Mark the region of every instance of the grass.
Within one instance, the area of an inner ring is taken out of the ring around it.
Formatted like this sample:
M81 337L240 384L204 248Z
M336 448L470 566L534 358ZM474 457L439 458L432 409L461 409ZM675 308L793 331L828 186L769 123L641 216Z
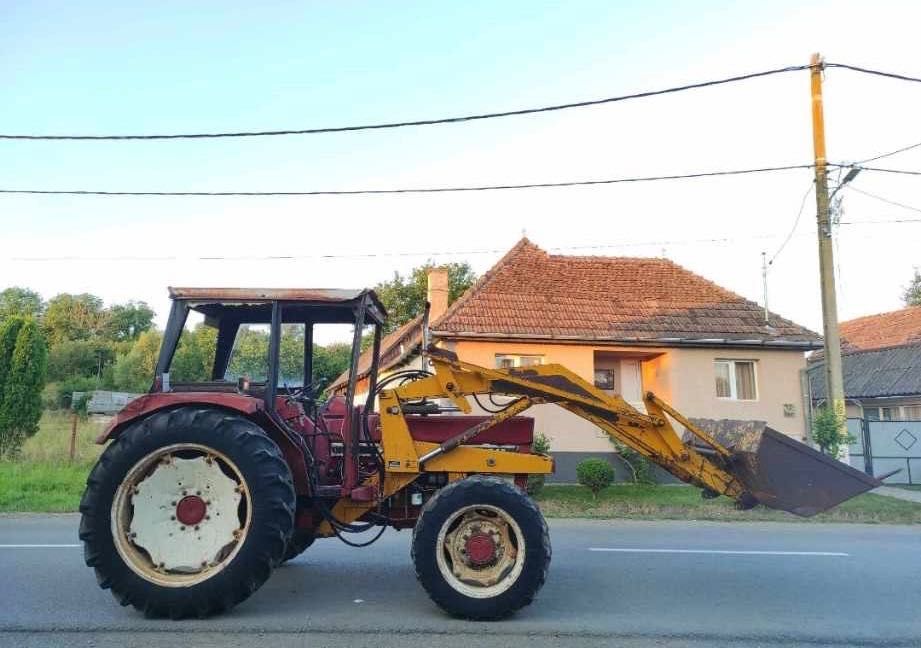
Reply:
M921 505L871 493L864 494L845 502L828 512L809 518L803 518L783 512L760 507L747 511L736 510L733 501L725 497L708 500L701 499L699 489L679 485L657 486L618 484L603 490L595 501L586 487L571 485L547 485L536 498L541 509L547 517L611 519L658 519L732 521L836 522L866 523L921 524Z
M71 512L77 510L88 472L103 448L93 442L106 420L94 418L79 422L75 461L69 462L71 419L67 413L48 412L43 416L39 432L25 443L21 456L16 462L0 462L0 512ZM727 497L704 501L696 488L681 486L653 486L621 484L604 489L595 501L585 487L571 485L547 485L536 498L546 517L558 517L739 521L807 521L796 516L759 507L750 511L738 511ZM921 524L921 505L874 494L865 494L846 502L829 512L807 519L816 522L848 522Z
M38 433L26 441L19 458L15 461L0 461L0 512L71 512L77 510L88 472L102 450L102 446L95 445L95 438L104 426L105 420L92 417L78 422L74 462L69 461L69 451L72 419L68 413L47 412L43 415Z
M921 485L917 484L914 484L910 485L895 485L895 487L907 490L910 490L921 491Z

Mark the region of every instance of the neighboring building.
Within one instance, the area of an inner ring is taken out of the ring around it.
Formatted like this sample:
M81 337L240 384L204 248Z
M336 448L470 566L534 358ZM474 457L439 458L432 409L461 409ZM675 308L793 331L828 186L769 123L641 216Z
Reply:
M915 306L894 311L858 318L840 323L843 352L842 358L847 417L872 420L921 420L921 307ZM823 372L825 365L821 354L816 354L810 358L809 376L812 401L820 405L826 398Z
M842 357L844 386L848 417L872 420L921 420L921 342L883 348L845 352ZM811 394L814 404L822 404L826 398L823 361L810 363L809 372Z
M767 324L763 308L663 258L588 257L551 255L524 238L445 312L432 303L430 335L438 345L455 351L462 360L492 368L560 363L603 389L617 392L641 410L644 391L653 391L690 417L758 419L793 437L803 438L806 431L800 373L806 366L804 352L821 346L818 334L772 313ZM585 456L612 453L613 448L606 435L589 423L553 405L540 405L527 412L535 418L536 430L548 435L558 466L558 476L567 479L576 462ZM402 364L418 361L422 330L414 335L392 333L381 347L387 354L413 343L411 355L400 354ZM392 370L397 364L384 362L383 369Z
M913 306L899 310L857 318L840 323L840 334L843 340L842 345L847 349L858 349L862 350L889 347L911 343L921 343L921 306Z

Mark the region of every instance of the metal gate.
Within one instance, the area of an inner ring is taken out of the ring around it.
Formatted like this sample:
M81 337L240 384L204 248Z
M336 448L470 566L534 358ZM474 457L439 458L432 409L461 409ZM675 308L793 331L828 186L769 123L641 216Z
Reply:
M903 421L891 421L860 419L847 420L848 431L857 441L850 446L850 465L872 475L881 475L896 470L900 471L885 479L885 483L900 484L921 484L921 420Z

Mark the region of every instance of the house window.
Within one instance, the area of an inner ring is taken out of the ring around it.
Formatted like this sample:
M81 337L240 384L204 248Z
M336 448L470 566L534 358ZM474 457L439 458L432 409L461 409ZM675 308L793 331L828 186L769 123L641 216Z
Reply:
M912 421L917 420L921 420L921 405L914 405L910 406L903 406L903 420L907 420Z
M716 398L736 400L757 400L757 387L755 367L755 362L748 360L716 360L714 365L715 369Z
M501 369L510 368L525 367L543 364L543 355L499 354L495 355L496 367Z
M596 369L594 372L594 385L598 388L604 390L616 391L615 369L607 369Z

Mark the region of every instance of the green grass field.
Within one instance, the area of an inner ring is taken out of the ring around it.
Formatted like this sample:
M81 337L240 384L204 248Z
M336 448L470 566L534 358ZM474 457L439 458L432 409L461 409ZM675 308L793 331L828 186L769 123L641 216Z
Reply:
M103 448L93 442L106 420L93 418L79 422L75 459L73 463L68 460L71 424L70 415L48 412L42 419L40 431L26 442L20 459L15 462L0 462L0 512L70 512L77 511L88 471ZM732 501L724 497L713 500L702 500L699 489L683 486L651 486L627 484L612 486L601 492L596 501L585 487L572 485L546 486L536 499L547 517L561 517L647 519L683 519L729 521L805 521L795 516L758 507L750 511L736 511ZM921 524L921 505L872 494L865 494L849 501L827 513L808 519L815 522L849 522Z
M103 448L93 442L104 425L104 421L93 417L78 422L74 463L69 462L69 450L71 430L71 416L65 413L47 412L42 419L39 432L24 443L20 458L16 462L0 461L0 512L69 512L77 510L89 470Z

